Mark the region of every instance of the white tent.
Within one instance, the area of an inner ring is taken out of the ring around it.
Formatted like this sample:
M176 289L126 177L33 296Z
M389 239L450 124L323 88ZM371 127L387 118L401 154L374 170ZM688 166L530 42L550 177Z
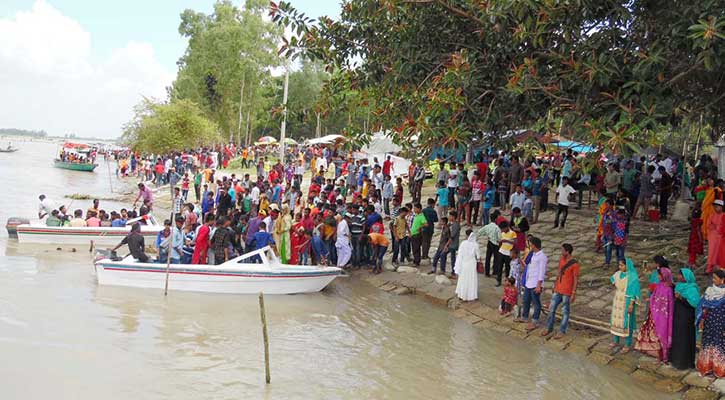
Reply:
M332 135L328 135L318 138L311 139L307 142L309 145L324 144L330 144L335 142L339 140L343 140L344 136L336 134L330 134Z
M376 157L381 165L388 155L393 163L393 168L391 172L392 177L402 176L407 174L411 161L404 158L394 155L401 151L402 147L394 143L391 138L381 131L374 134L369 144L361 148L359 152L355 152L356 158L367 158L371 162Z

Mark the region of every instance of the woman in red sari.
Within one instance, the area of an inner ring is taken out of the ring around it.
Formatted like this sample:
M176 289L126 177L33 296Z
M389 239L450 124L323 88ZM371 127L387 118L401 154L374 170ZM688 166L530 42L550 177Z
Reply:
M199 229L198 233L195 239L194 251L192 257L192 264L207 264L207 254L209 249L210 235L210 230L211 226L214 222L214 215L210 213L206 216L205 222Z

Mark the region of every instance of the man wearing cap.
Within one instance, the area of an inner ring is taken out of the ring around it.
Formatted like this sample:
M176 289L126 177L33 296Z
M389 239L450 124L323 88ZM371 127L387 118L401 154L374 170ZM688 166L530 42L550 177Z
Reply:
M279 208L276 203L272 203L269 207L270 211L269 215L265 218L264 219L264 220L266 227L267 232L272 233L273 233L274 223L279 215Z

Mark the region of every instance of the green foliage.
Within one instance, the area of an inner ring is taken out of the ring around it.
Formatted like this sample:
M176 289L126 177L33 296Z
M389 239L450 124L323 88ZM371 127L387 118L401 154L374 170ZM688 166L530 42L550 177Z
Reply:
M220 142L222 138L215 123L207 119L201 109L194 103L188 100L177 100L170 103L154 103L146 98L142 103L136 106L134 118L124 126L122 141L128 145L134 150L158 154L210 145Z
M186 52L178 61L179 69L178 76L171 89L171 100L188 99L200 105L208 117L217 123L226 138L238 134L246 128L246 120L239 127L239 103L243 99L243 116L250 114L253 119L269 111L269 104L262 99L264 91L263 82L268 76L267 68L278 65L279 60L276 54L276 43L281 33L279 27L263 19L264 8L266 3L260 0L246 1L243 8L235 7L231 1L224 0L215 2L213 13L209 15L191 10L185 10L181 15L179 33L190 40ZM244 99L240 93L244 84Z
M284 44L279 53L290 58L300 54L320 60L331 70L337 71L328 86L353 91L373 109L371 125L394 128L393 140L405 146L411 146L410 136L419 134L418 151L425 151L441 143L452 147L469 143L473 136L496 136L512 129L558 125L558 129L539 133L561 133L617 153L630 153L658 141L658 132L680 124L683 119L703 114L714 138L725 133L725 30L725 0L680 1L616 0L544 1L495 0L384 0L373 2L362 0L344 0L339 21L324 17L315 23L286 2L271 3L270 14L274 20L298 33L298 37Z

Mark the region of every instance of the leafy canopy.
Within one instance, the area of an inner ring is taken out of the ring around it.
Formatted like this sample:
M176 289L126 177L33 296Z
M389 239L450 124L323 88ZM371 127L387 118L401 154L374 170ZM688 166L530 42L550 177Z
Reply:
M631 152L658 139L656 132L667 126L676 126L684 120L702 114L714 137L725 134L725 0L705 0L693 2L670 0L572 0L568 1L472 0L344 0L339 21L324 17L315 23L287 2L271 3L270 16L300 35L282 46L280 53L291 58L299 54L318 59L335 72L330 95L345 90L360 92L372 109L373 125L394 128L394 140L408 146L411 134L419 134L418 147L424 151L440 144L455 146L468 144L474 137L495 139L510 129L533 128L551 134L559 133L596 144L615 152Z
M134 150L158 154L210 145L218 143L221 139L218 128L215 123L207 119L201 109L194 103L188 100L179 100L168 103L157 103L147 99L135 107L135 117L125 126L122 141L128 144Z

